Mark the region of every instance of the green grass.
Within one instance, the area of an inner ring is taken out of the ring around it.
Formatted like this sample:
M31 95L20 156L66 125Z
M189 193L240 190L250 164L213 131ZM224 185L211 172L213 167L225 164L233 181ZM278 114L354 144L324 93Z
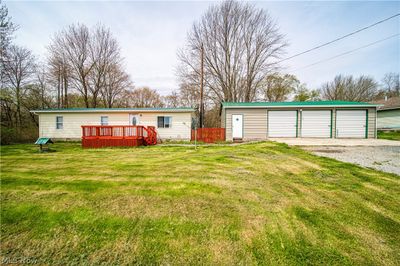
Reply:
M378 139L382 139L395 140L400 141L400 131L378 131Z
M304 151L281 144L263 142L237 146L202 146L197 148L174 146L83 150L78 143L58 143L53 146L56 152L39 154L33 145L13 145L1 147L1 256L9 258L27 257L36 259L42 264L172 264L231 265L235 264L336 265L400 265L400 177L312 155Z

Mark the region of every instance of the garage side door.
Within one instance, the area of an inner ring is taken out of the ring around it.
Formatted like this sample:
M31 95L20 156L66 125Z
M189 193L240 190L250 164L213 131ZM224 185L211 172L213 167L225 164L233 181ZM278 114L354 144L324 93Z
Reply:
M297 116L297 111L269 111L268 114L268 136L271 137L296 137L297 123L296 124Z
M336 117L336 137L341 138L365 138L366 134L366 110L337 110Z
M301 136L302 137L331 138L331 110L308 110L306 111L302 111Z

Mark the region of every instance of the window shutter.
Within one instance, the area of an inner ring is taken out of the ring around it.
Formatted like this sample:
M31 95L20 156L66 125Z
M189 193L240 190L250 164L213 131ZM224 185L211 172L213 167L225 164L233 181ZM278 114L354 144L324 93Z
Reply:
M163 128L164 126L164 117L162 116L158 116L157 118L158 124L158 128Z

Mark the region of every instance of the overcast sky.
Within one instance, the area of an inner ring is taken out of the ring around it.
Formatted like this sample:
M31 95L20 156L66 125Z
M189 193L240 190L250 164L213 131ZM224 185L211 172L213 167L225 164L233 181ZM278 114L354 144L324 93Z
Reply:
M148 86L165 95L178 88L175 72L178 61L176 56L178 48L184 45L187 33L194 21L198 20L208 7L217 2L191 1L168 2L164 1L143 2L135 1L81 1L77 2L25 1L5 1L14 22L21 27L17 32L15 42L32 50L39 59L46 60L46 48L54 33L73 23L82 23L91 26L101 23L110 28L121 47L127 70L136 86ZM344 2L307 1L293 2L280 1L268 2L252 2L255 6L267 10L278 25L289 43L286 56L293 55L371 24L400 12L400 1L384 2ZM294 74L311 88L317 88L325 81L331 80L337 74L370 75L380 80L386 72L400 72L400 37L396 36L344 56L309 67L306 66L358 48L400 33L400 19L397 17L372 28L323 48L284 62L285 71Z

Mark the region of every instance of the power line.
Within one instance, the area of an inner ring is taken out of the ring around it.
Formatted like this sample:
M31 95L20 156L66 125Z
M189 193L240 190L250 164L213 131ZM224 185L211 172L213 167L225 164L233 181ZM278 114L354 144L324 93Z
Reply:
M295 71L310 67L324 62L332 60L339 57L343 56L368 47L376 44L382 42L400 35L400 34L395 34L379 40L368 44L357 48L340 54L334 56L320 61L318 61L309 65L292 70Z
M278 63L280 63L299 56L304 54L310 52L328 45L332 43L336 42L345 38L353 35L360 32L375 26L389 20L394 18L398 16L400 16L400 13L398 13L394 15L384 19L365 27L350 33L340 37L333 40L317 46L299 53L284 59L277 62Z

